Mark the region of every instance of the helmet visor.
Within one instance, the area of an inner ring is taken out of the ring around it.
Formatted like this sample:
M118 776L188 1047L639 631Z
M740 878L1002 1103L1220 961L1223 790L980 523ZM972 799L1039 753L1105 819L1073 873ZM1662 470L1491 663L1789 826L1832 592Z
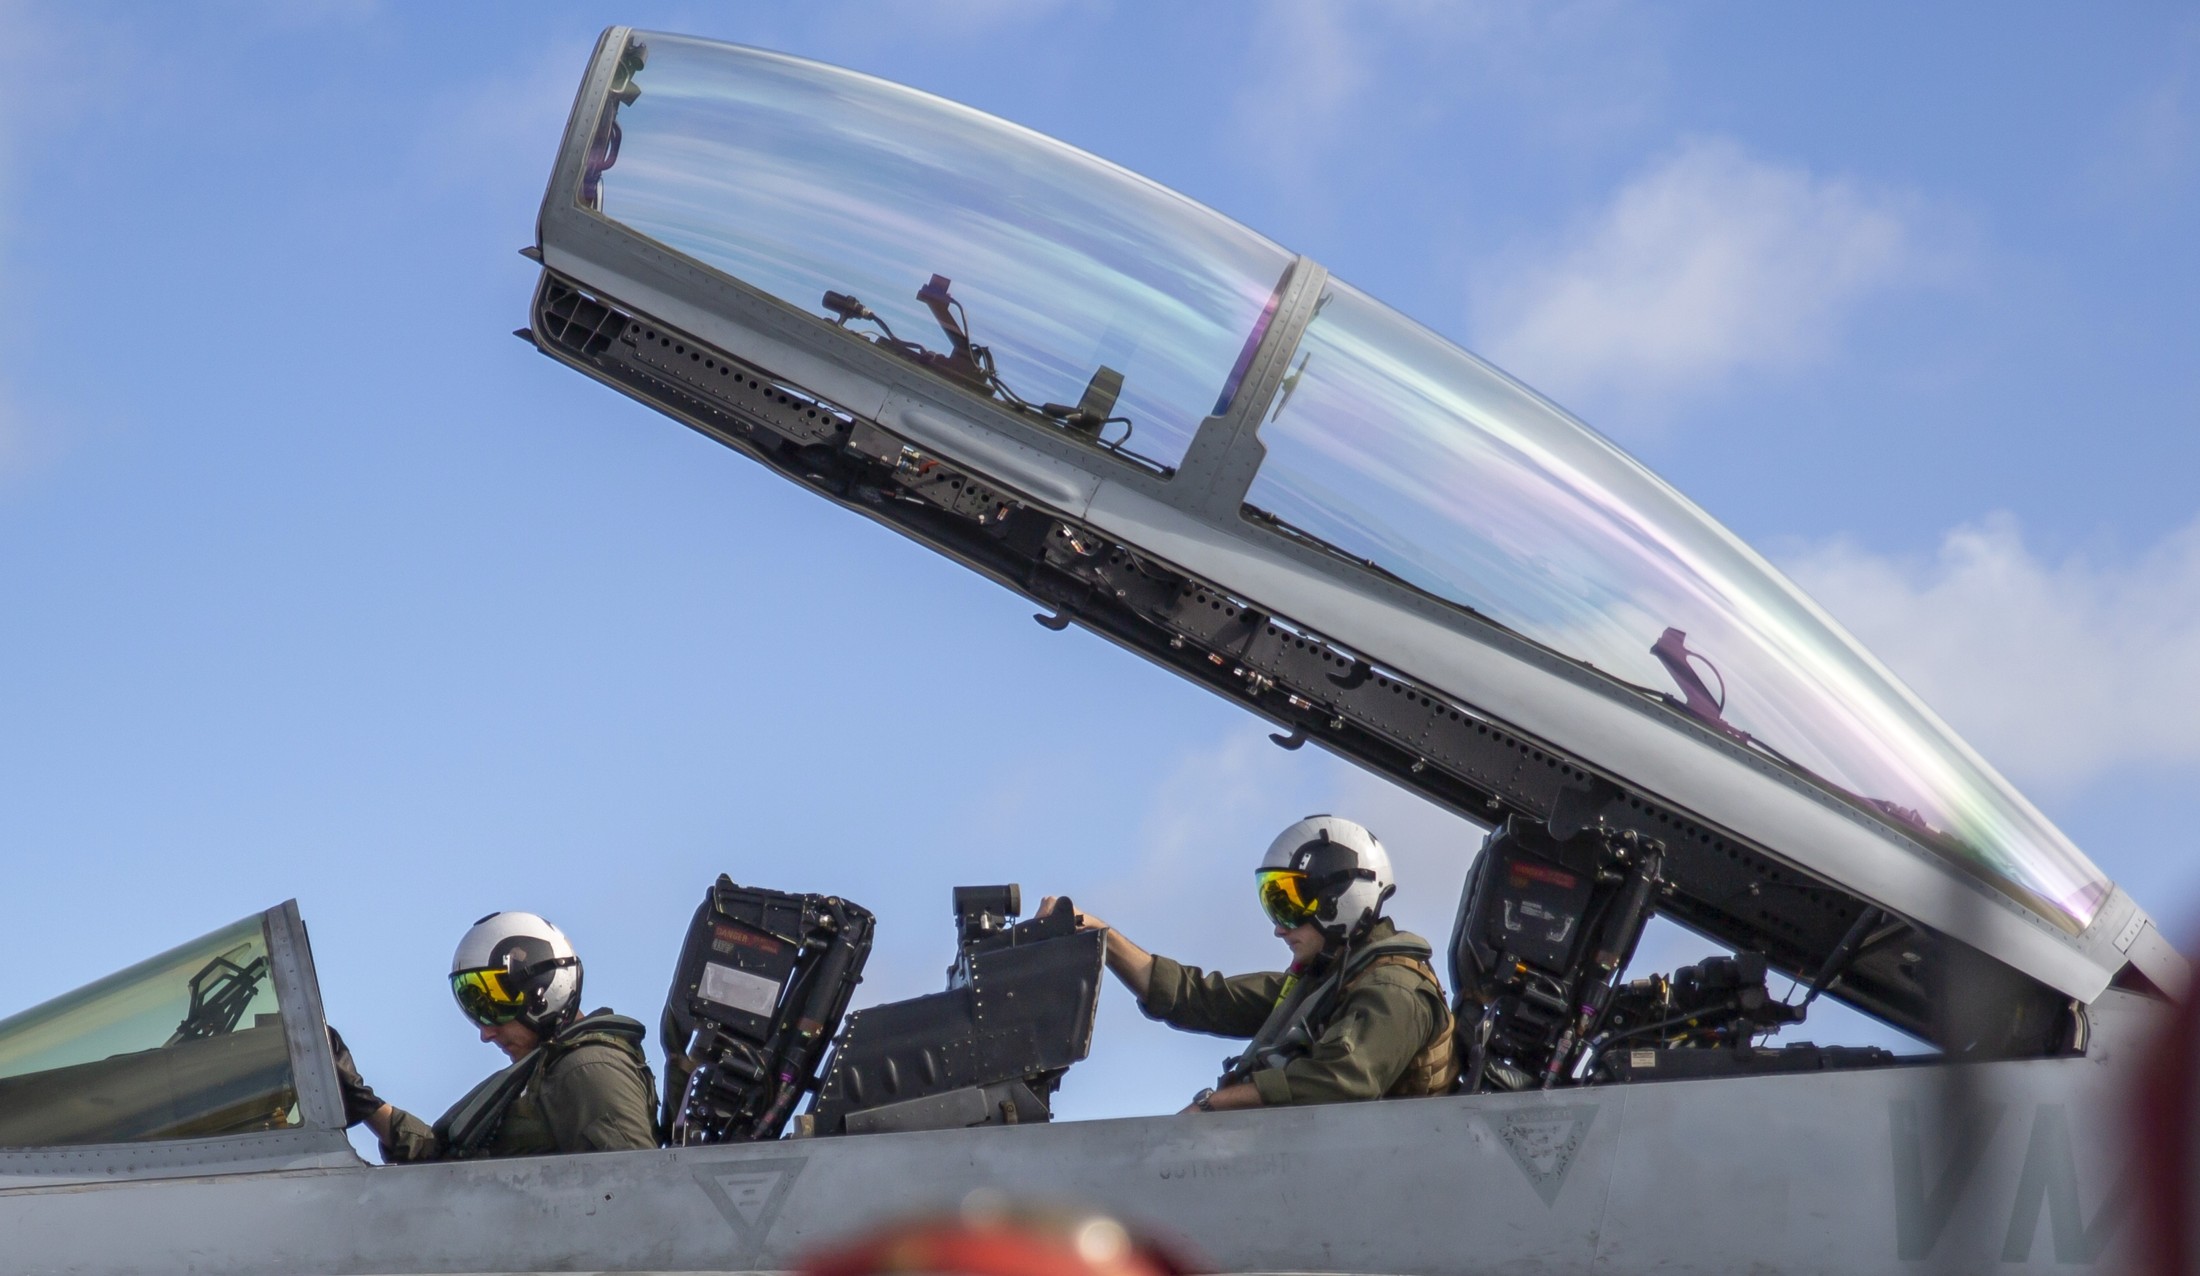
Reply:
M495 1026L517 1019L525 1008L525 996L515 986L515 980L508 972L500 969L481 969L453 973L450 978L454 995L462 1012L471 1020L481 1026Z
M1303 872L1287 869L1262 869L1256 873L1260 901L1264 911L1275 925L1289 929L1314 921L1317 917L1319 904L1310 878Z

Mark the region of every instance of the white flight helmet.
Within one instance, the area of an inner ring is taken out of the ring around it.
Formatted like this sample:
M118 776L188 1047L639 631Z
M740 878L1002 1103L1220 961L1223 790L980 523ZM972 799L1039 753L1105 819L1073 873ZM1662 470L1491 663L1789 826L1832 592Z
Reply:
M521 912L497 912L478 920L462 938L452 958L451 985L462 1012L478 1025L489 1026L518 1020L546 1037L578 1016L582 981L581 962L563 931L536 914Z
M1256 873L1263 908L1278 926L1292 927L1312 920L1334 941L1357 941L1371 929L1395 887L1390 859L1379 841L1368 829L1352 821L1328 815L1313 815L1291 825L1274 839Z

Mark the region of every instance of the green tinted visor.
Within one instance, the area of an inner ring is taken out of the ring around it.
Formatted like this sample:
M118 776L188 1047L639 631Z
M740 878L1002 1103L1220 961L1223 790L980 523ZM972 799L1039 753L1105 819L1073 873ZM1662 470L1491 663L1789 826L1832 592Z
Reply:
M481 969L453 973L450 978L454 995L462 1012L472 1021L481 1026L495 1026L517 1019L525 1008L525 996L514 988L511 975L502 969Z
M1263 910L1274 924L1285 929L1291 929L1315 920L1318 915L1319 901L1315 896L1313 884L1305 872L1287 869L1263 869L1256 871L1257 888Z

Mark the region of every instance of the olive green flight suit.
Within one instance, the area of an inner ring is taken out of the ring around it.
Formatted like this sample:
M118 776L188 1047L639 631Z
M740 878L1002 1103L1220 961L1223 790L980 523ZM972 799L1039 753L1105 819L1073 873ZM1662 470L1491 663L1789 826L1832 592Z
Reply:
M1295 1105L1374 1099L1390 1095L1442 1093L1449 1085L1451 1012L1426 965L1432 951L1426 941L1381 918L1349 955L1344 979L1306 1024L1312 1040L1286 1063L1258 1068L1248 1076L1265 1105ZM1283 971L1225 977L1155 956L1149 988L1141 1008L1150 1017L1185 1030L1232 1038L1254 1038L1288 991ZM1318 981L1327 971L1314 971L1307 976Z
M529 1056L483 1081L433 1126L402 1110L395 1112L390 1138L380 1143L384 1160L391 1163L442 1160L459 1154L450 1146L448 1125L471 1104L522 1068L533 1069L522 1089L507 1102L503 1113L472 1157L505 1157L650 1148L656 1146L654 1082L640 1045L646 1030L634 1020L601 1009L573 1023Z

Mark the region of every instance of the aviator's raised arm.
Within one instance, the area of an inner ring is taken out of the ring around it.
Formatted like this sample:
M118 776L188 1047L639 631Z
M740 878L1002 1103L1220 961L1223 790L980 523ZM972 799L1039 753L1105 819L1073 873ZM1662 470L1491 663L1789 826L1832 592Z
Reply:
M1075 915L1079 930L1097 930L1105 932L1105 959L1107 967L1143 1005L1151 984L1155 957L1100 918L1080 910ZM1042 901L1038 914L1044 916L1052 913L1059 897L1047 896Z

